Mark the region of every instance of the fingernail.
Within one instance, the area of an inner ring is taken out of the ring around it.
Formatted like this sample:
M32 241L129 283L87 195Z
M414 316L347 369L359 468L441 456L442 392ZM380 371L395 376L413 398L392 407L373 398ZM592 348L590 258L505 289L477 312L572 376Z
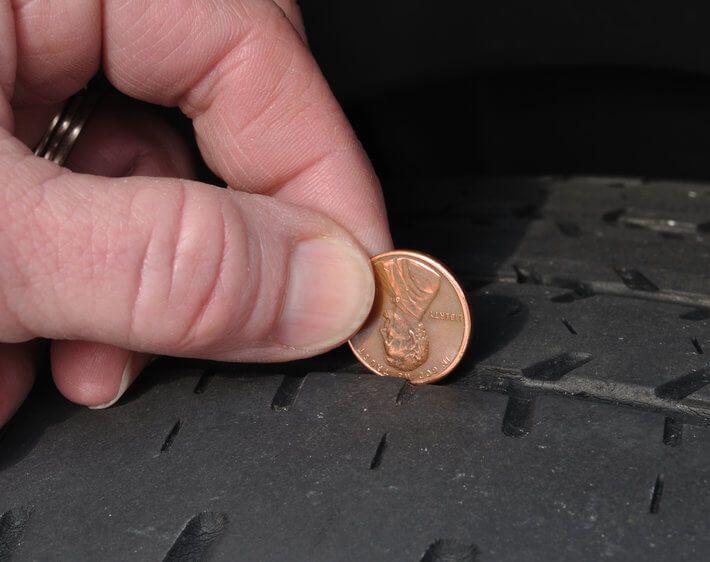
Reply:
M105 409L115 404L122 396L141 371L149 364L156 360L159 356L154 356L142 353L129 353L126 363L122 372L120 383L117 392L111 400L102 404L88 407L91 409Z
M305 240L296 245L291 256L287 291L276 336L282 344L293 347L313 350L331 347L340 343L350 337L364 321L369 313L374 297L374 278L369 260L363 251L343 241L325 238Z

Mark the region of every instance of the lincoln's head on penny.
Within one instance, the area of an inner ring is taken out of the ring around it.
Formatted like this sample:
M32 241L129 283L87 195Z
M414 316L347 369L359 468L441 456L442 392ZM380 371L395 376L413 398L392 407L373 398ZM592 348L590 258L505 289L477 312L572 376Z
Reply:
M388 364L401 371L413 371L427 360L429 353L429 341L427 332L422 319L439 291L440 283L440 275L426 265L409 258L402 257L375 263L374 267L378 280L378 286L382 286L387 295L382 327L380 331L384 346L385 358Z

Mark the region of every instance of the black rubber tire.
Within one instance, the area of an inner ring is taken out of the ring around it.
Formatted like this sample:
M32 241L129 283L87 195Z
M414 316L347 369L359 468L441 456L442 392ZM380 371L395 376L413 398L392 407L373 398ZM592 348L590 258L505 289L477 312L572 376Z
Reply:
M457 372L438 385L418 387L367 373L345 349L313 360L286 365L243 366L165 359L154 364L116 407L95 412L66 402L44 377L0 439L0 559L35 560L475 560L706 559L710 543L710 387L706 349L710 354L710 185L594 178L522 178L399 186L388 190L397 245L424 250L444 260L463 280L471 296L475 332L471 351Z

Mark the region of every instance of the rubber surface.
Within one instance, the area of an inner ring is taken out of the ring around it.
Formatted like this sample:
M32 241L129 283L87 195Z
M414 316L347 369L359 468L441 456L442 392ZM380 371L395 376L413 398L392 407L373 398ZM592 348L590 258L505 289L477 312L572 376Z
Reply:
M116 407L95 412L66 402L45 379L0 437L0 559L35 560L462 560L664 559L704 560L710 544L710 389L710 276L710 186L597 178L522 178L503 180L440 182L432 202L430 185L407 185L387 191L398 201L393 222L397 245L425 250L444 260L461 278L470 294L474 320L473 348L458 370L439 385L418 387L369 374L343 349L313 360L285 365L242 366L167 359L154 363Z

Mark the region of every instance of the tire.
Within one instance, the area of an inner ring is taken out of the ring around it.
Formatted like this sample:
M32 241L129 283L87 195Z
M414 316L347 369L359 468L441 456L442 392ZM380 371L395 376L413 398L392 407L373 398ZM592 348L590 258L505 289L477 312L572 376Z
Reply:
M312 360L284 365L237 365L164 359L153 364L117 406L101 412L78 407L60 397L45 374L0 440L0 560L382 560L423 561L616 559L623 560L704 560L710 547L710 363L710 186L625 179L548 177L439 182L432 197L432 183L390 188L393 229L399 246L420 249L441 258L463 281L471 297L475 331L470 352L456 372L436 386L417 386L368 374L345 348Z

